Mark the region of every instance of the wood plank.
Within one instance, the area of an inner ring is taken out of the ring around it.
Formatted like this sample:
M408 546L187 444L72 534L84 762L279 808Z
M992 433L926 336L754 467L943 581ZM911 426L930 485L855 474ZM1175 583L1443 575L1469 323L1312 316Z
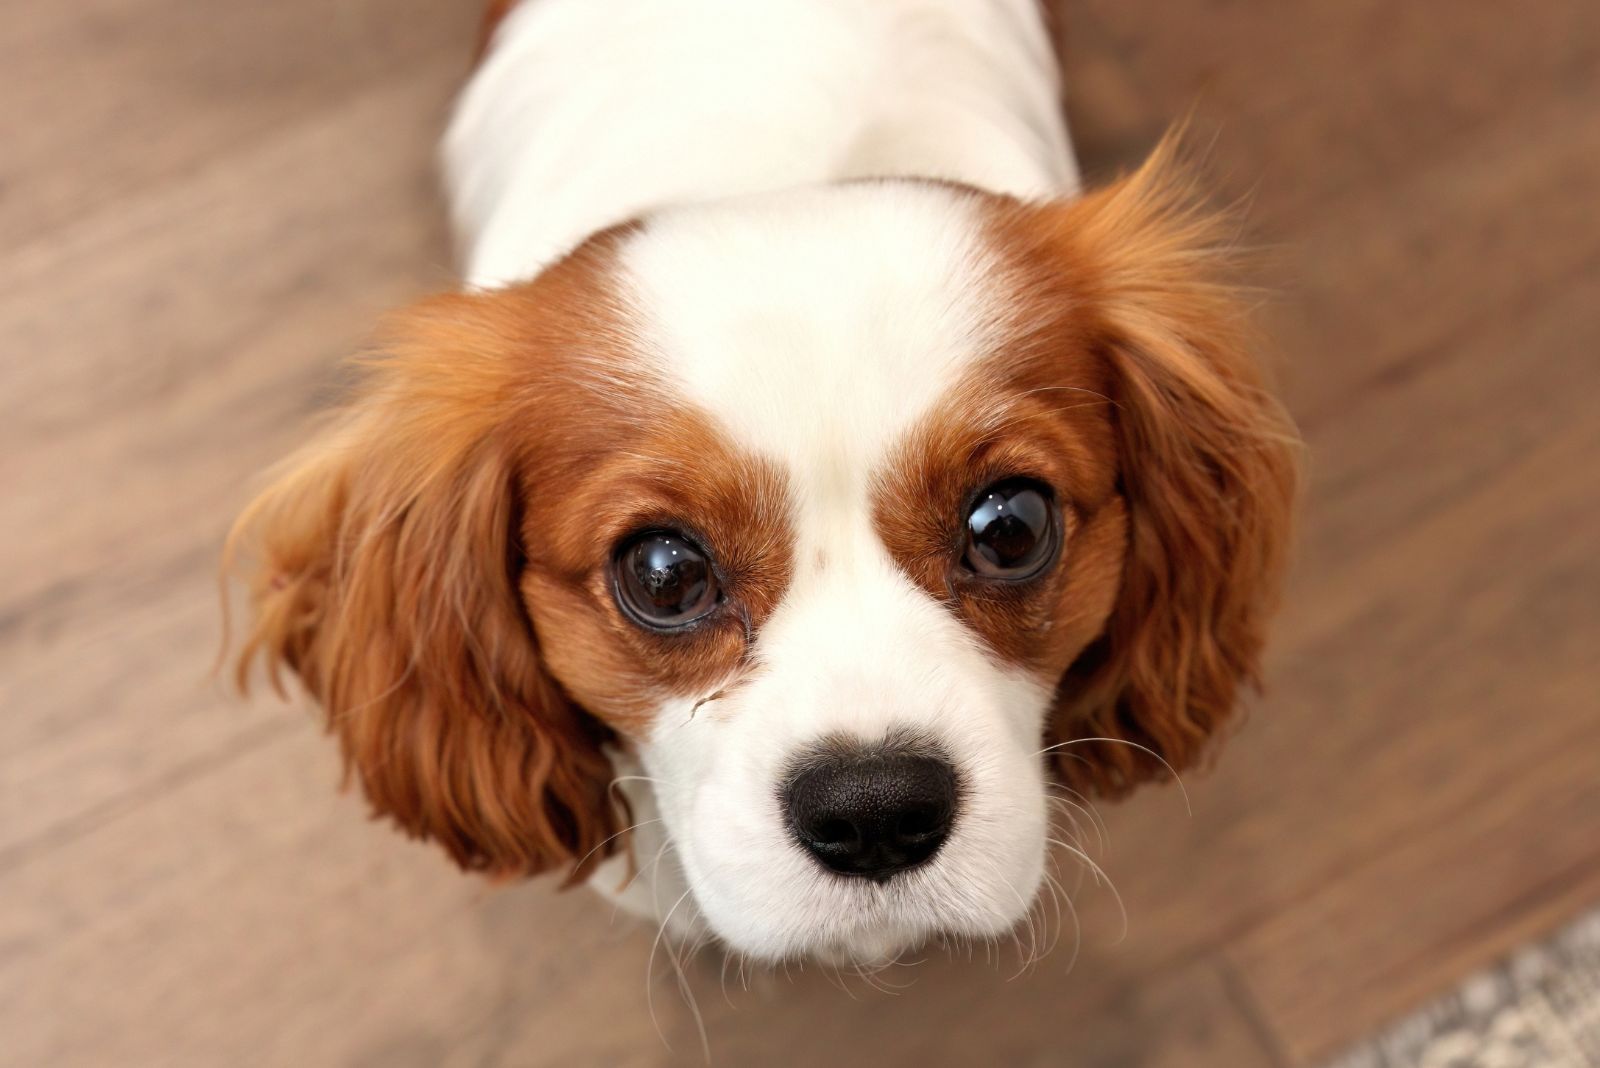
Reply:
M29 699L0 720L0 776L9 817L0 827L0 848L49 835L52 829L229 743L267 712L218 713L217 690L206 683L221 640L215 571L223 535L257 475L305 434L312 406L325 401L340 358L355 347L383 309L444 280L445 241L428 180L433 128L418 116L448 93L448 79L438 67L365 93L184 182L130 200L115 220L91 219L49 244L20 250L0 265L0 330L33 355L0 368L0 395L11 399L0 435L0 477L8 487L10 530L0 581L0 669ZM368 149L380 141L405 162Z
M785 1051L781 1063L807 1067L865 1063L899 1066L993 1064L1025 1066L1090 1065L1168 1066L1225 1065L1235 1068L1268 1068L1279 1063L1270 1043L1235 998L1225 966L1208 958L1184 963L1155 975L1129 977L1104 958L1079 960L1080 971L1065 977L1047 963L1036 972L1014 980L1009 962L999 971L964 961L934 960L889 981L907 984L896 994L851 988L855 996L846 999L838 987L809 976L803 982L771 981L757 1006L746 997L708 1019L714 1058L736 1064L768 1063L775 1050Z
M1460 153L1427 160L1359 199L1314 215L1295 228L1285 246L1267 254L1267 281L1282 288L1266 309L1274 343L1280 346L1292 407L1307 429L1355 408L1417 370L1424 361L1449 353L1483 330L1536 312L1541 301L1600 256L1600 232L1593 224L1589 193L1600 184L1600 81L1531 113L1507 113ZM1499 358L1515 359L1515 348Z
M0 36L0 81L7 103L0 127L0 189L0 245L12 249L47 236L158 185L183 177L341 103L345 97L420 65L449 64L457 78L467 68L473 21L450 5L421 0L340 0L332 5L290 2L196 5L180 0L11 0L7 6L7 33ZM241 193L271 198L272 191L241 189Z
M1599 518L1593 512L1600 478L1589 462L1600 448L1600 425L1590 420L1534 451L1511 471L1421 525L1391 559L1397 587L1388 607L1355 617L1393 645L1368 649L1373 679L1317 688L1326 714L1342 706L1393 709L1387 723L1372 722L1345 750L1319 744L1319 765L1345 768L1355 790L1341 790L1308 767L1306 778L1329 814L1301 828L1321 854L1301 861L1304 889L1237 940L1235 951L1249 985L1295 1055L1320 1057L1509 948L1517 940L1553 924L1600 891L1594 844L1600 831L1600 782L1592 756L1600 747L1594 680L1595 604L1600 603ZM1457 576L1453 596L1422 603L1407 596L1398 571L1415 560L1425 542ZM1508 559L1521 562L1515 582L1471 577ZM1336 862L1333 844L1348 841L1347 860ZM1396 721L1435 721L1424 733ZM1483 522L1487 508L1507 518ZM1280 850L1279 863L1296 864Z
M1180 7L1088 0L1056 5L1070 78L1079 43L1111 51L1149 107L1152 134L1193 107L1197 140L1217 145L1216 177L1234 195L1257 194L1257 212L1267 233L1295 233L1334 201L1359 201L1418 164L1473 152L1487 130L1510 116L1528 119L1568 92L1590 93L1600 58L1600 10L1586 0L1544 0L1511 18L1494 0L1469 0L1451 5L1448 19L1431 7L1370 0L1335 0L1273 5L1214 2Z
M364 1063L403 1047L415 1062L438 1050L457 1052L501 1001L501 982L519 974L544 992L525 1007L558 1034L562 1017L599 1000L599 986L624 973L643 976L641 935L618 941L607 923L608 908L590 894L557 895L548 885L520 887L499 897L448 869L432 852L370 827L353 799L336 797L334 755L308 723L97 827L67 848L10 865L0 880L0 943L5 949L0 1015L10 1064L98 1064L113 1050L127 1063ZM652 1048L639 984L611 994L620 1016L595 1047Z

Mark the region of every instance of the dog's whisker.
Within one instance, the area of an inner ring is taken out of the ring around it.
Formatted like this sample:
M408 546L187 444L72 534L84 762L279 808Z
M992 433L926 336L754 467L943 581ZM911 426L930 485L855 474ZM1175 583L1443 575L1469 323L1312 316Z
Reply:
M1045 877L1050 888L1056 909L1056 937L1051 946L1051 953L1059 943L1061 930L1062 906L1065 905L1073 920L1074 934L1074 946L1072 960L1075 960L1081 943L1081 930L1076 910L1071 898L1054 873L1046 872ZM1071 960L1067 969L1071 970Z
M1107 873L1091 858L1084 852L1056 839L1049 839L1052 843L1067 851L1094 872L1097 885L1103 882L1112 895L1117 905L1121 920L1121 932L1114 945L1126 939L1129 931L1129 916L1122 897Z
M719 971L719 986L725 1004L730 1008L736 1008L732 1000L728 989L727 980L729 966L735 953L731 950L723 952L721 965Z
M1071 803L1081 811L1085 812L1094 822L1101 836L1103 844L1102 849L1108 849L1110 844L1110 835L1109 828L1097 807L1086 795L1066 785L1057 783L1047 783L1047 789L1059 789L1070 799L1076 799Z
M647 969L645 982L648 1013L658 1036L671 1053L672 1046L661 1026L654 1004L654 961L672 917L676 910L690 894L692 890L686 889L663 918L659 921L657 933L653 941L647 963Z
M617 913L622 907L621 896L639 879L647 872L657 868L672 843L667 837L650 863L632 873L616 892L617 899L613 906L612 921L614 924ZM657 915L660 909L659 894L659 882L652 882L651 887L652 904Z
M1155 759L1166 769L1180 789L1188 814L1192 819L1193 811L1188 792L1179 773L1163 756L1147 746L1125 739L1102 737L1085 737L1054 744L1038 751L1035 755L1040 756L1076 745L1091 743L1103 743L1124 745L1143 752Z
M1001 874L996 873L1002 885L1004 885L1024 910L1020 925L1027 930L1029 937L1029 948L1025 950L1016 926L1012 930L1012 935L1021 963L1017 971L1006 980L1012 982L1023 974L1038 951L1038 933L1032 917L1032 906L1024 900L1011 881Z
M1074 932L1073 949L1068 961L1064 974L1071 974L1081 951L1082 939L1082 930L1081 921L1072 894L1062 888L1061 893L1072 921Z
M827 980L852 1000L860 1001L854 992L850 990L844 978L840 963L831 960L821 971Z
M609 836L598 843L576 862L574 869L579 868L597 852L613 841L643 827L662 822L660 818L654 818L646 820L639 821Z
M1084 867L1091 867L1096 886L1100 886L1105 881L1102 877L1103 869L1088 858L1087 854L1078 846L1055 837L1047 836L1046 842L1063 850L1077 858L1082 858Z
M1083 837L1083 826L1065 798L1047 797L1049 805L1057 811L1061 817L1071 824L1072 832L1081 844ZM1095 830L1099 847L1102 852L1104 851L1104 842L1100 835L1099 828L1095 824Z

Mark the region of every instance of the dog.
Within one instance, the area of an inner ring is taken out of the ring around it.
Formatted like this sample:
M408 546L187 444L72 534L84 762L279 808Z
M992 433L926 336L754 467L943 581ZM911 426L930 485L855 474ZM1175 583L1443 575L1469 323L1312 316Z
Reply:
M1167 140L1133 174L1084 193L1070 146L1049 35L1035 0L527 0L492 5L482 54L444 137L443 159L465 284L394 314L380 330L353 398L328 429L285 464L237 522L229 555L247 576L253 607L238 672L292 670L318 703L372 809L472 871L506 879L550 872L590 885L683 938L708 933L750 959L886 962L929 940L992 939L1024 918L1045 879L1053 788L1110 798L1205 759L1253 683L1286 552L1295 487L1295 432L1257 365L1220 218L1200 208Z

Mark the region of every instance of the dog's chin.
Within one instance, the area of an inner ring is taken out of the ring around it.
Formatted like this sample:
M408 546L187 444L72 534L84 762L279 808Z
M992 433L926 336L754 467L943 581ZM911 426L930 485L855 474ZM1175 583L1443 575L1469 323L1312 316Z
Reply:
M727 949L750 958L776 964L788 962L801 963L815 962L830 967L873 969L904 961L925 945L942 937L938 932L916 932L894 925L886 925L880 928L861 927L846 934L819 932L813 937L790 935L786 938L742 943L734 939L724 939Z
M928 941L926 937L908 936L887 931L877 934L862 934L843 941L821 944L807 954L808 958L826 966L869 969L885 967L901 961Z
M723 939L728 949L748 957L775 963L787 961L814 962L830 967L873 969L912 962L931 946L987 941L1004 936L1021 922L1022 916L995 916L980 929L935 926L920 930L889 922L881 926L860 925L847 933L820 932L813 938L791 936L781 942L782 948L774 952L775 940L743 945L737 940Z
M824 965L872 969L905 962L930 944L980 942L1005 936L1023 921L1033 897L1032 887L1017 898L1015 909L989 908L975 914L930 897L927 901L903 899L892 906L883 901L859 900L836 910L828 919L778 927L749 922L749 912L738 923L719 925L716 907L701 912L713 931L730 951L751 959L773 963L814 961Z

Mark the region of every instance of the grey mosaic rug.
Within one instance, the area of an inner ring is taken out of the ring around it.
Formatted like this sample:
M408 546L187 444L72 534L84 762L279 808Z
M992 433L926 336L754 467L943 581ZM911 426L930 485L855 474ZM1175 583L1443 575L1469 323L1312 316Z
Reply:
M1544 943L1523 949L1502 964L1467 981L1461 988L1330 1063L1323 1068L1600 1068L1600 912L1594 912Z

